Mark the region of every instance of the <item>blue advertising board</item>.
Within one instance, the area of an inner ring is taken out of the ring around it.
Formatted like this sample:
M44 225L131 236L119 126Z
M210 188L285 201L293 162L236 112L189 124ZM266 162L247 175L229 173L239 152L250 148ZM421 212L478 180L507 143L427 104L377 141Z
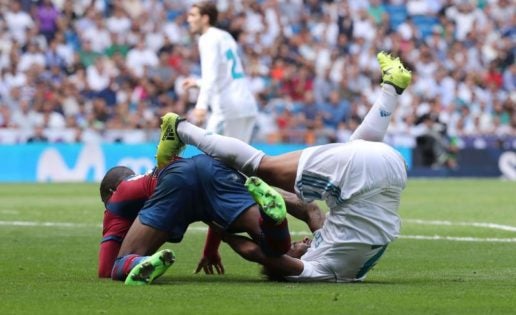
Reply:
M0 182L99 182L109 168L119 165L124 165L130 167L137 173L143 173L153 168L155 164L154 158L156 147L155 143L133 145L125 144L97 144L36 144L0 145ZM488 149L484 150L476 149L463 149L459 155L459 168L454 170L440 169L424 169L413 167L412 158L412 149L403 147L396 147L408 164L409 176L472 177L501 177L516 180L516 153L512 150ZM276 145L254 145L270 155L276 155L304 148L306 146L286 144ZM184 158L202 153L196 148L188 146L183 154Z
M155 161L154 157L157 146L153 143L136 145L118 144L36 144L0 145L0 182L99 182L109 168L119 165L129 166L137 173L143 173L153 168ZM304 148L299 145L263 145L258 147L271 155L275 155ZM188 146L181 156L190 157L201 153L198 149Z

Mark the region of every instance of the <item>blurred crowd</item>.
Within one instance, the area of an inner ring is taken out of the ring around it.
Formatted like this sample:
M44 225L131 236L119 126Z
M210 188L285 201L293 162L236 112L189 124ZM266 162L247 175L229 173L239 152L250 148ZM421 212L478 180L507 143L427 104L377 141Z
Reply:
M249 83L260 104L260 112L254 142L317 144L346 141L369 109L379 93L380 73L375 54L383 49L401 57L413 72L413 83L402 96L388 132L387 142L436 151L463 145L473 137L473 146L505 145L502 140L516 137L516 66L514 60L516 36L516 9L512 0L348 0L218 0L219 26L228 31L237 39ZM160 115L172 110L187 117L197 97L196 90L183 90L182 81L191 75L201 76L196 38L188 32L187 13L193 1L165 0L0 0L0 143L17 143L29 141L76 142L96 141L137 143L157 140Z

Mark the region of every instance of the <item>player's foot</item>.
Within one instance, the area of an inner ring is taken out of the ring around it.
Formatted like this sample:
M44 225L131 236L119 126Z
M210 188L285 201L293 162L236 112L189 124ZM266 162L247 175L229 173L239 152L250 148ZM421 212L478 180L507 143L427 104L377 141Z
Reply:
M174 113L166 113L162 118L161 131L159 144L158 144L156 157L157 161L157 167L160 169L166 166L172 161L174 157L179 155L185 146L179 138L177 134L177 126L180 121L185 120L178 115Z
M135 266L130 272L125 281L125 285L144 285L152 283L153 280L159 277L173 264L175 260L175 256L172 250L165 249L158 252L151 256L143 262Z
M259 178L257 177L249 177L246 181L245 186L252 196L254 200L258 203L264 213L278 224L282 222L286 217L286 206L281 194Z
M410 84L412 76L410 70L409 72L401 62L399 58L394 58L389 54L382 51L377 54L377 59L380 65L382 72L382 80L384 84L388 84L393 86L398 94L402 94L405 88Z

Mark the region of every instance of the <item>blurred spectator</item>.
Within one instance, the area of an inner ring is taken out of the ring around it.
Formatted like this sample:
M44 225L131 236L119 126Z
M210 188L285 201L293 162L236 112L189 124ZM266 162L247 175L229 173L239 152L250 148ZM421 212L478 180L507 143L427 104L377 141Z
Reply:
M447 157L447 152L448 144L446 138L446 126L441 123L436 116L428 113L421 116L416 123L417 128L418 128L416 140L417 145L414 152L414 157L415 159L414 164L418 166L437 167L446 163Z
M55 7L51 0L42 0L40 5L36 8L36 20L39 26L39 30L41 34L43 34L46 39L47 43L50 43L53 39L57 30L57 23L59 16L59 11Z
M83 67L88 67L94 64L96 59L100 57L101 53L93 50L92 42L90 40L86 39L81 43L81 48L78 53L79 58L80 62Z
M95 92L99 92L107 88L114 74L108 67L107 62L105 58L97 58L94 63L94 64L89 66L86 70L86 75L87 83L90 89Z
M314 80L314 96L315 100L318 104L322 104L328 100L331 92L335 88L335 84L331 80L331 69L327 67L322 74L317 76Z
M0 106L0 128L8 128L13 127L13 125L11 117L11 111L9 107L5 106Z
M33 109L29 101L25 100L21 100L17 109L13 111L11 122L13 127L21 129L27 129L31 130L37 126L43 126L43 115Z
M345 141L363 118L377 93L380 76L375 56L379 50L388 50L400 57L413 71L413 83L401 97L386 139L430 152L426 164L453 166L454 150L466 143L492 145L485 138L496 138L501 143L513 143L516 136L514 43L516 19L513 1L432 0L395 0L343 1L287 0L239 1L216 0L220 11L219 24L237 39L252 91L261 102L257 133L258 141L273 142L281 141L313 144L331 141ZM14 131L0 141L11 143L25 141L36 126L53 129L43 131L49 141L153 141L157 135L146 131L159 126L159 116L170 109L187 117L197 98L198 90L184 91L180 86L189 73L200 78L199 53L186 22L187 12L194 1L126 0L107 1L101 0L40 0L36 1L3 1L0 8L0 128ZM135 128L125 136L116 132L118 128ZM463 138L477 138L481 140L464 143Z
M326 129L333 130L337 130L341 122L345 122L348 120L349 106L350 108L349 102L344 99L341 99L338 90L332 90L327 101L327 102L321 104L320 111L322 115L324 126Z
M33 130L32 134L31 135L27 140L28 143L45 143L49 141L48 137L45 134L45 129L42 127L44 126L36 126Z
M122 38L128 33L131 27L131 20L127 16L127 15L123 9L120 5L115 4L113 11L111 16L106 19L106 27L109 32L117 35Z
M27 40L26 35L27 30L33 27L34 21L30 15L26 12L22 11L19 1L9 1L9 8L4 14L4 18L10 34L15 41L21 45L25 45Z
M135 47L128 52L127 59L127 66L131 72L133 76L138 77L143 77L146 67L156 66L159 61L155 52L150 49L146 47L143 35L138 41Z
M173 88L175 80L175 73L169 64L170 53L163 51L159 56L159 63L155 66L153 66L148 69L147 76L156 87L160 93L166 93L173 92Z
M22 73L27 71L32 67L39 67L44 70L46 64L45 59L45 55L41 51L37 43L31 41L28 43L26 51L20 58L17 71Z
M101 14L96 13L94 16L93 24L82 30L80 35L83 41L89 42L91 46L91 50L97 53L102 54L107 48L111 46L111 36L109 32L105 26L105 21Z
M446 17L455 23L456 27L456 33L455 35L457 40L461 41L466 39L467 34L473 29L473 25L475 28L484 26L486 22L486 18L484 12L478 8L474 6L474 1L470 0L459 0L454 2L457 3L446 10Z

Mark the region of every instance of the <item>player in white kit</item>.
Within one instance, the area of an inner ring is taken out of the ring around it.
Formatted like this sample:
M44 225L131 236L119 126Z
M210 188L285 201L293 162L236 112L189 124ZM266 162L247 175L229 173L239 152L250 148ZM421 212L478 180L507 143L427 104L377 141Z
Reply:
M192 6L188 15L188 22L192 32L201 35L198 44L201 62L202 77L199 81L192 78L186 79L182 86L187 89L196 86L200 87L199 95L194 111L197 121L204 122L208 113L208 107L212 110L206 125L206 130L223 135L237 138L248 143L250 142L255 124L257 112L257 103L249 88L238 52L237 43L228 32L215 27L218 13L216 6L210 2L200 2Z
M255 243L242 237L225 236L225 240L235 250L245 258L262 264L274 273L294 281L319 281L346 282L361 281L382 255L388 245L399 235L400 219L397 212L400 202L400 196L407 179L406 166L402 156L392 148L382 142L398 97L411 82L411 73L405 69L401 62L382 52L377 55L382 71L383 86L381 95L352 136L350 142L317 146L277 156L270 156L238 140L212 134L180 119L177 115L170 113L164 116L164 125L175 126L177 134L183 143L195 145L208 154L223 161L248 175L257 175L272 185L295 193L302 201L324 200L329 208L329 212L321 228L314 232L313 240L294 244L294 253L275 258L266 257ZM267 185L256 178L258 185ZM180 146L179 141L173 143Z

